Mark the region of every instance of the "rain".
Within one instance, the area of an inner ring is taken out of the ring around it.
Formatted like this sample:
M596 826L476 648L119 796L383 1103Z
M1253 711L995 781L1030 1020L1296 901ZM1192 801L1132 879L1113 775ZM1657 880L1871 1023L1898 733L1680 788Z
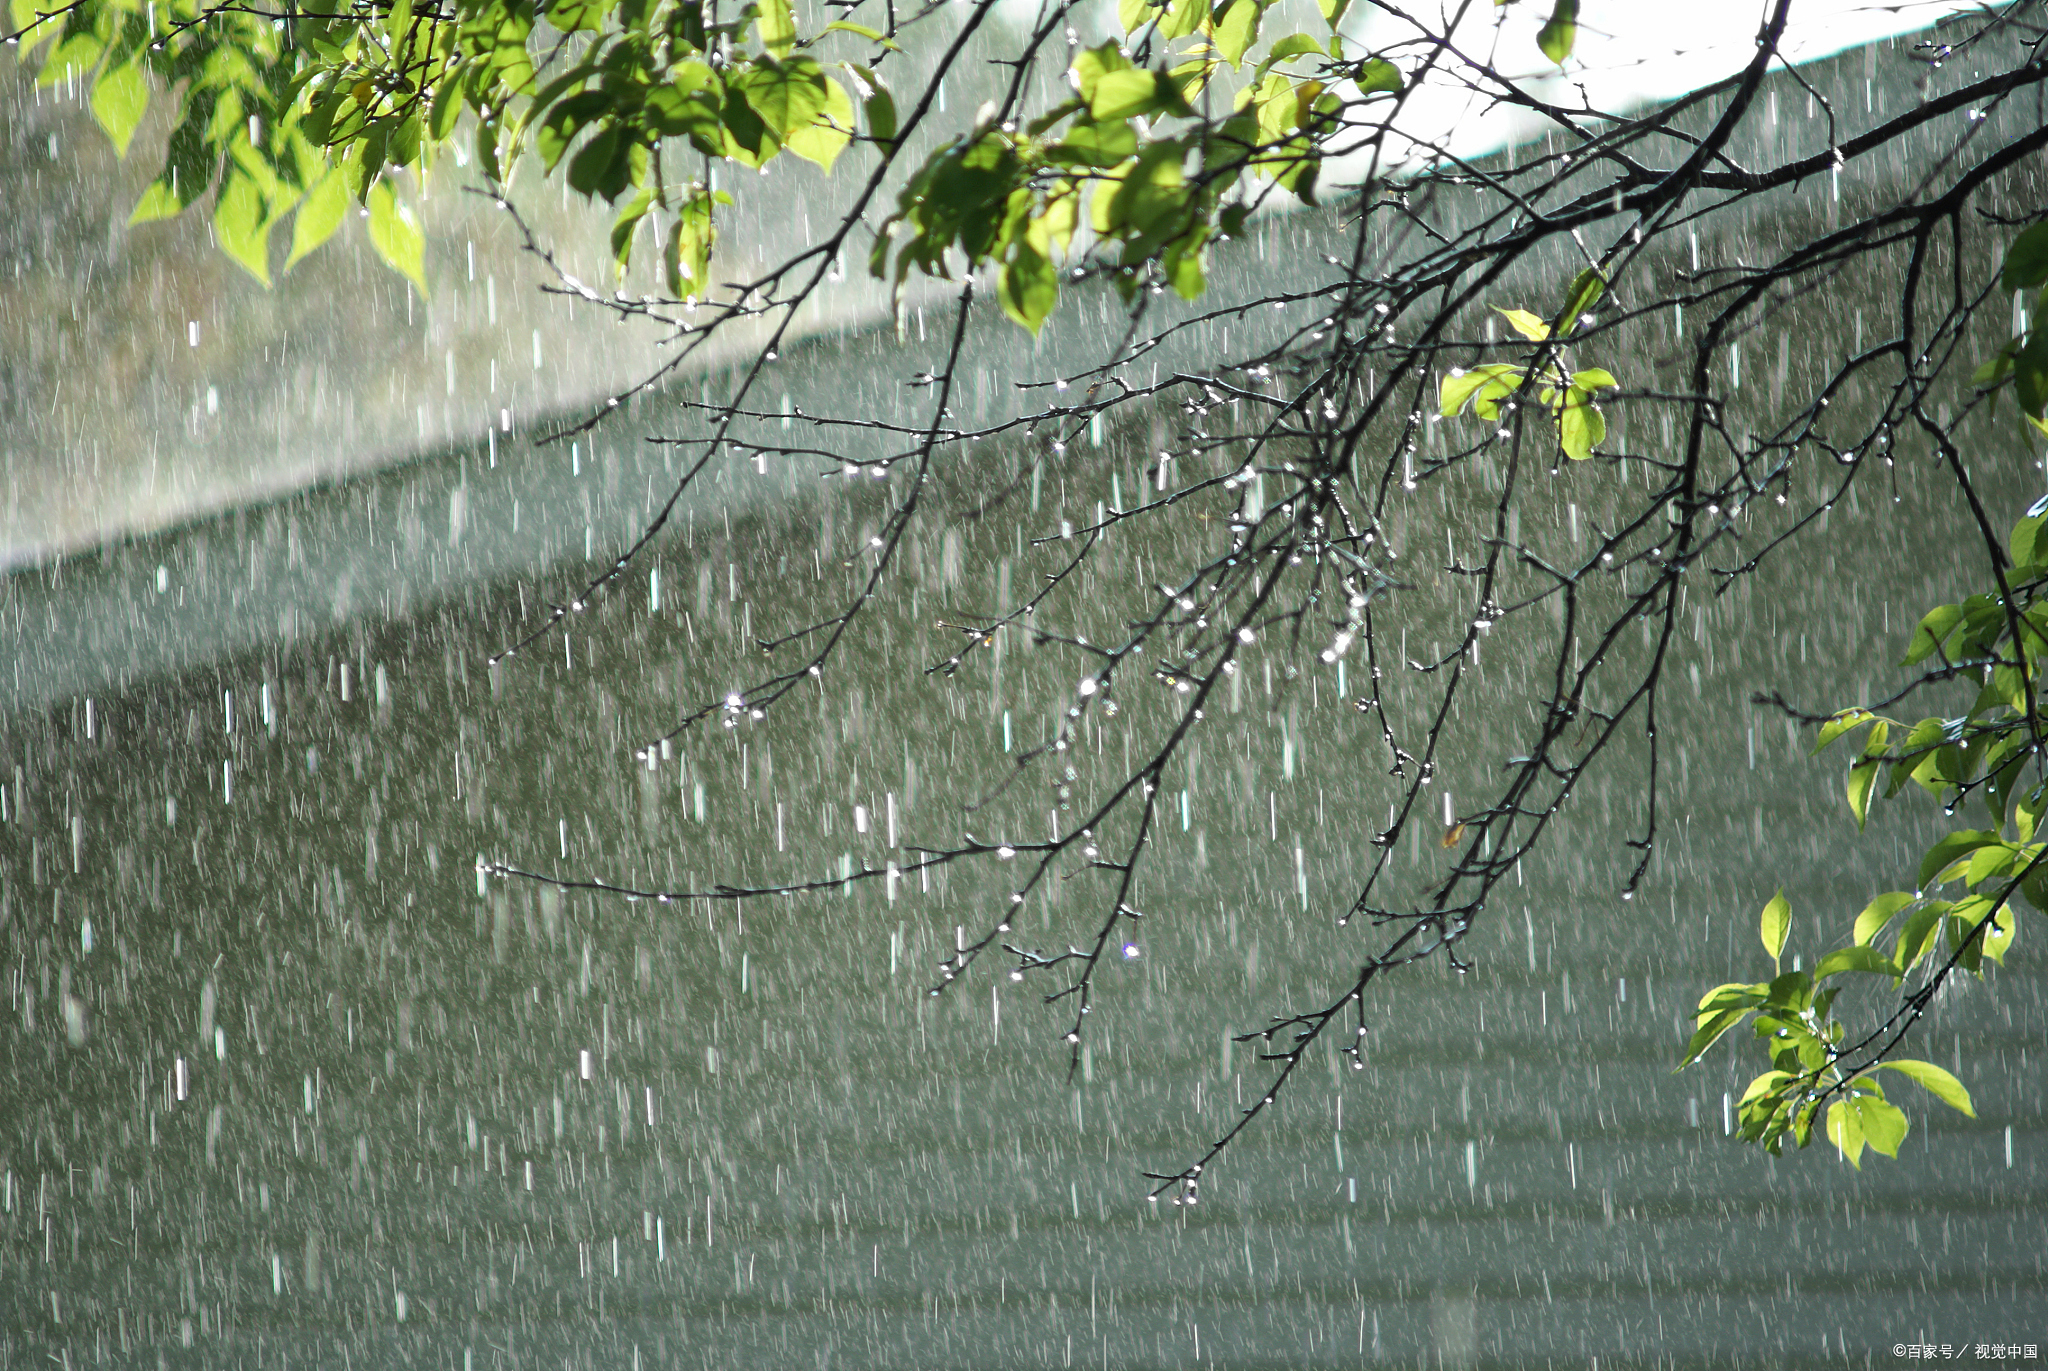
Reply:
M1815 528L1732 578L1630 606L1688 515L1628 522L1665 476L1648 458L1565 463L1520 452L1521 416L1438 415L1436 382L1359 422L1386 469L1355 537L1286 445L1245 439L1300 381L1284 349L1342 329L1308 294L1232 311L1353 250L1356 202L1257 214L1210 256L1208 301L1161 299L1140 352L1114 281L1073 281L1039 334L1007 321L987 280L916 283L901 299L846 265L785 339L748 320L671 372L651 275L609 283L604 226L529 169L506 210L442 178L429 203L431 294L386 270L354 229L264 291L219 258L198 220L120 228L141 179L105 147L80 96L0 60L0 176L21 208L0 235L0 455L7 467L0 685L0 1366L331 1367L1863 1366L2043 1338L2043 974L2032 920L2003 968L1937 996L1914 1048L1969 1086L1975 1118L1919 1106L1897 1162L1737 1144L1749 1042L1675 1073L1703 991L1757 973L1757 910L1782 885L1808 963L1943 830L1906 797L1857 827L1842 808L1842 761L1757 694L1828 707L1895 689L1899 649L1924 607L1971 592L1945 469L1889 429L1861 482L1811 460L1727 516L1741 561L1810 510ZM1715 428L1736 452L1884 325L1869 268L1714 354ZM1732 164L1829 148L1810 90L1863 120L1921 99L1909 38L1862 34L1770 75ZM1659 240L1658 279L1711 279L1835 224L1870 191L1865 166ZM748 274L815 243L851 192L725 166L744 191L721 233ZM1672 304L1601 364L1670 392L1711 307ZM2008 435L1967 458L2001 512L2040 494L2040 449ZM1497 804L1542 726L1550 680L1577 670L1591 683L1547 770ZM1672 451L1686 411L1611 401L1603 452ZM1514 124L1460 132L1489 176L1553 153ZM1301 411L1327 433L1393 376L1360 371ZM1561 251L1505 275L1503 302L1554 291ZM1654 668L1656 721L1599 732ZM1584 592L1540 596L1538 568L1585 563ZM1849 424L1886 402L1859 379L1828 416ZM1515 325L1473 313L1464 367ZM1383 232L1390 274L1431 247ZM1430 232L1463 233L1477 212L1447 203ZM1614 76L1622 98L1684 77ZM1502 547L1527 554L1474 596Z

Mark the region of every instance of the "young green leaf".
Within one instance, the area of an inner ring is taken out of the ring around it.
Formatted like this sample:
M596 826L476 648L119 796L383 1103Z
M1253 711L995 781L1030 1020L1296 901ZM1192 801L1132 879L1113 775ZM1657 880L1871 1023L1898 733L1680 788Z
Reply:
M1875 949L1867 946L1857 945L1831 951L1814 967L1813 974L1816 981L1844 971L1858 971L1888 976L1897 976L1898 970L1889 959Z
M2009 248L2000 278L2000 288L2007 293L2036 288L2048 283L2048 222L2035 224L2023 232Z
M1360 95L1364 96L1378 93L1397 94L1405 87L1401 71L1392 63L1380 58L1371 58L1359 63L1354 72L1353 81Z
M149 95L148 83L138 62L131 61L103 69L93 84L90 96L91 111L114 146L118 156L124 157L147 106Z
M1494 308L1516 331L1529 340L1539 342L1547 340L1551 333L1549 325L1531 312L1523 309L1508 309L1496 306Z
M1748 1013L1746 1009L1726 1009L1704 1017L1686 1047L1678 1070L1682 1070L1696 1062L1727 1032L1741 1023Z
M1962 830L1941 836L1926 852L1919 867L1917 878L1920 888L1927 889L1952 879L1958 874L1956 868L1979 849L2001 844L2002 840L1997 833L1987 830Z
M1852 765L1845 783L1846 799L1860 831L1866 824L1869 801L1879 773L1880 763L1874 759L1867 759Z
M784 141L787 150L829 172L833 162L849 144L855 117L849 97L837 82L824 78L824 106L811 122L789 134Z
M1863 1140L1871 1150L1895 1159L1909 1128L1908 1120L1903 1112L1878 1096L1859 1094L1850 1102L1858 1117Z
M1703 1018L1712 1013L1731 1008L1742 1009L1753 1008L1765 1003L1768 993L1766 985L1750 983L1726 983L1714 989L1701 998L1695 1018Z
M1027 243L1019 242L1011 259L1004 265L998 282L998 294L1005 313L1036 335L1058 300L1058 276L1053 264Z
M424 275L424 235L411 209L399 202L388 182L380 181L371 188L367 201L369 233L375 250L389 265L413 282L423 297L428 293Z
M1256 41L1263 7L1258 0L1228 0L1227 7L1221 8L1213 29L1213 41L1218 52L1235 68L1240 64L1245 53Z
M898 127L898 114L892 94L877 80L869 80L870 92L863 103L869 136L881 144L885 153L892 150Z
M790 0L757 0L757 23L760 40L764 49L775 58L786 57L794 46L797 34Z
M1574 49L1576 38L1576 23L1579 7L1578 0L1556 0L1551 15L1538 34L1538 45L1543 54L1561 67Z
M1606 292L1607 284L1605 277L1597 268L1588 267L1577 274L1568 288L1564 304L1553 324L1554 331L1560 336L1569 336L1577 330L1583 317L1590 312Z
M221 248L235 264L267 286L270 282L270 220L263 205L263 193L238 166L229 172L213 205L213 230Z
M350 198L345 179L338 170L330 170L312 189L301 202L294 217L292 244L285 263L286 271L333 235L343 222L350 204Z
M1860 1160L1865 1144L1860 1113L1849 1100L1837 1100L1828 1107L1826 1137L1852 1166L1860 1170Z
M836 20L824 26L820 33L839 31L848 32L889 47L895 47L884 33L869 26L846 20Z
M1522 374L1521 369L1510 364L1494 363L1448 374L1440 384L1440 412L1445 417L1457 416L1484 388L1512 380L1518 382Z
M1980 941L1983 955L1998 964L2002 965L2004 955L2014 940L2017 930L2017 919L2010 905L2000 905L1992 916L1992 925L1983 935Z
M652 208L654 197L654 186L648 185L626 203L615 218L610 234L610 244L616 267L622 278L630 261L637 230Z
M1894 948L1894 960L1903 974L1911 971L1932 948L1941 923L1952 906L1949 901L1931 901L1909 915L1902 927Z
M1558 418L1560 447L1571 460L1585 460L1591 457L1599 443L1604 441L1606 430L1604 417L1592 403L1586 391L1574 386L1568 388Z
M1823 724L1812 753L1818 754L1843 734L1860 725L1869 722L1876 717L1867 710L1853 707L1838 712Z
M1897 1071L1916 1082L1944 1103L1969 1117L1975 1118L1973 1103L1968 1091L1956 1077L1946 1070L1929 1062L1907 1059L1897 1059L1879 1063L1878 1068Z
M1779 961L1789 932L1790 916L1789 904L1781 888L1766 905L1761 915L1760 934L1765 949L1775 962Z
M1882 894L1870 901L1856 919L1853 932L1854 943L1867 947L1898 912L1913 903L1915 897L1911 892L1896 891Z
M1095 85L1090 100L1090 117L1099 122L1108 122L1151 113L1163 106L1157 78L1149 69L1134 68L1104 73Z
M1272 44L1262 65L1277 63L1296 56L1308 54L1324 55L1324 49L1314 38L1304 33L1294 33L1281 38Z
M812 123L827 107L829 98L822 66L807 57L797 57L785 62L761 61L739 83L747 103L777 142L786 141L792 134Z

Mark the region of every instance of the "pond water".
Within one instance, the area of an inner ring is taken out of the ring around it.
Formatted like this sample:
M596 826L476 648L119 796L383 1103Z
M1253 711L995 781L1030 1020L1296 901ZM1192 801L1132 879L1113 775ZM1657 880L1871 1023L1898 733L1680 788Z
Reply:
M1694 606L1666 721L1664 842L1638 897L1621 900L1647 760L1638 739L1595 776L1468 943L1468 974L1431 962L1373 992L1362 1069L1319 1051L1276 1108L1222 1157L1195 1207L1149 1202L1140 1171L1180 1168L1271 1078L1237 1034L1345 984L1373 935L1333 928L1396 791L1336 669L1261 645L1182 763L1137 896L1143 932L1103 976L1084 1049L1069 1071L1067 1012L987 959L935 998L936 965L1005 908L1014 874L997 859L898 877L917 845L1035 837L1063 822L1056 776L997 784L1072 694L1077 659L1013 633L945 675L961 619L1012 598L1066 554L1028 543L1140 480L1144 426L1053 457L1018 445L957 457L851 656L761 721L710 722L643 756L680 710L761 675L752 639L800 628L855 592L889 484L736 457L689 500L631 578L521 657L485 665L633 532L673 475L641 436L672 413L653 402L566 446L481 448L15 576L4 593L18 648L5 725L0 934L9 987L0 1104L0 1366L429 1367L1874 1366L1909 1344L2048 1343L2040 925L2030 919L2006 968L1941 1000L1918 1046L1971 1087L1975 1120L1910 1103L1915 1125L1898 1162L1757 1156L1726 1138L1726 1111L1755 1066L1727 1052L1675 1076L1687 1009L1709 985L1760 972L1755 913L1780 883L1795 906L1794 944L1818 954L1869 893L1894 886L1941 816L1902 801L1859 837L1841 805L1839 767L1747 700L1760 687L1829 707L1881 687L1913 618L1970 574L1941 474L1907 461L1731 595ZM1437 784L1473 796L1518 738L1533 659L1508 624L1487 643ZM1380 631L1439 638L1460 612L1433 544L1485 495L1486 471L1409 497L1395 524L1411 570ZM788 362L791 422L885 392L940 347L913 319L902 335L828 342ZM1161 563L1221 533L1192 519L1118 541L1047 628L1108 635ZM481 860L676 891L885 873L823 894L665 903L477 876ZM1073 785L1085 793L1166 717L1147 681L1082 733ZM1108 887L1064 867L1017 935L1050 950L1092 934ZM1566 545L1630 474L1587 467L1555 478L1548 536ZM1986 488L2007 512L2039 493L2023 453L1985 447ZM1415 894L1445 857L1414 825L1395 854L1395 893ZM1314 228L1267 228L1261 261L1305 249ZM1008 340L991 374L1034 375L1029 341ZM1850 326L1815 309L1817 351Z

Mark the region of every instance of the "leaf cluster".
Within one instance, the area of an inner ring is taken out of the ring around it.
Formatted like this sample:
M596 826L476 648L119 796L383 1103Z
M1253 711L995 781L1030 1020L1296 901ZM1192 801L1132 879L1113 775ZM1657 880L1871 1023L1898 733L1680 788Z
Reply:
M1569 368L1562 345L1586 323L1588 312L1606 291L1606 281L1597 268L1586 268L1566 286L1561 307L1550 322L1523 308L1494 308L1524 340L1539 345L1533 360L1522 363L1490 363L1452 370L1439 384L1439 413L1447 419L1469 411L1487 423L1499 422L1501 405L1528 390L1556 424L1557 450L1572 460L1588 460L1606 437L1606 419L1594 401L1598 392L1619 388L1618 379L1603 367Z
M1679 1069L1694 1064L1721 1038L1746 1022L1769 1055L1772 1068L1754 1077L1739 1100L1736 1136L1778 1156L1787 1140L1802 1148L1810 1144L1822 1106L1826 1105L1824 1136L1856 1167L1866 1146L1894 1159L1910 1127L1905 1113L1888 1100L1874 1073L1888 1069L1906 1076L1955 1109L1975 1117L1968 1091L1951 1073L1928 1062L1902 1058L1878 1059L1856 1067L1844 1046L1845 1026L1831 1013L1845 975L1888 977L1895 988L1926 950L1913 951L1902 934L1889 956L1871 941L1898 911L1922 903L1903 891L1880 896L1857 920L1858 941L1827 954L1811 970L1782 968L1791 909L1781 890L1761 912L1760 937L1777 973L1766 981L1718 985L1702 997L1693 1016L1696 1028ZM1962 917L1948 912L1947 902L1935 901L1911 915L1910 925L1935 905L1944 906L1931 922Z

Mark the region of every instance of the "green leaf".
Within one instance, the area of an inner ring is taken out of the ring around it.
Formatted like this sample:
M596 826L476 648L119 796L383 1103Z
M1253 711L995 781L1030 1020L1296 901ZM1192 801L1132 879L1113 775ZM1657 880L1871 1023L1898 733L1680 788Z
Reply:
M1610 372L1602 368L1595 367L1574 372L1571 377L1572 384L1589 393L1599 389L1618 388L1619 382Z
M1903 925L1894 948L1894 960L1903 974L1911 971L1933 947L1939 927L1952 905L1946 901L1931 901L1912 913Z
M1850 1164L1860 1170L1860 1158L1865 1145L1860 1114L1851 1100L1837 1100L1828 1108L1826 1135Z
M1304 33L1293 33L1273 42L1262 64L1275 64L1293 57L1307 54L1324 55L1324 49L1314 38Z
M1115 42L1109 41L1089 49L1084 49L1076 54L1072 66L1074 86L1083 101L1092 103L1097 85L1109 73L1132 70L1132 63L1119 49Z
M1604 417L1592 403L1586 392L1574 386L1568 389L1564 404L1558 415L1560 448L1573 460L1586 460L1592 456L1595 449L1605 438L1606 428Z
M716 201L710 193L699 190L683 203L665 246L665 262L669 291L678 298L703 297L709 293L709 258L717 236L713 215Z
M821 34L836 31L842 31L852 33L871 41L894 47L885 34L871 27L847 20L835 20L820 30Z
M1971 376L1971 384L1981 389L1996 389L2010 379L2015 363L2019 340L2010 340L1990 358L1978 366ZM1992 401L1994 413L1997 398L1994 394Z
M1878 1062L1878 1069L1888 1069L1900 1072L1923 1087L1945 1104L1969 1117L1975 1118L1973 1103L1968 1091L1956 1077L1946 1070L1928 1062L1907 1059Z
M2020 840L2024 842L2032 842L2040 826L2040 820L2044 810L2048 810L2048 787L2037 786L2021 795L2012 807L2013 821ZM2040 875L2041 868L2037 868L2035 875Z
M1350 0L1318 0L1318 8L1334 33L1348 9Z
M797 36L790 0L758 0L757 15L758 32L763 46L774 58L786 57L793 47Z
M1162 257L1161 266L1174 290L1182 299L1191 301L1200 297L1206 290L1206 278L1203 261L1203 245L1206 241L1206 230L1197 230L1174 241Z
M1962 830L1942 836L1928 849L1919 867L1918 882L1921 889L1928 889L1954 877L1950 869L1981 848L2003 844L1997 833L1986 830Z
M629 132L619 124L605 123L581 148L569 162L566 177L569 186L585 196L600 195L610 204L623 192L630 179L628 151L632 146Z
M1897 976L1898 970L1889 959L1872 947L1857 945L1835 950L1823 957L1812 972L1816 981L1844 971L1857 971L1888 976Z
M1901 665L1914 665L1937 652L1964 620L1965 612L1961 605L1949 604L1936 607L1923 616L1915 630Z
M1066 165L1113 167L1134 156L1137 150L1136 133L1128 121L1119 120L1107 123L1082 122L1075 125L1062 140L1046 147L1047 159Z
M1776 976L1768 983L1766 992L1769 1006L1789 1014L1796 1014L1810 1005L1813 983L1811 974L1804 971L1791 971Z
M640 224L652 208L655 188L650 184L629 200L616 216L610 232L610 245L617 270L622 276L630 262L633 243Z
M1597 268L1588 267L1577 274L1568 289L1564 304L1553 324L1553 330L1559 337L1568 337L1578 329L1583 316L1589 313L1606 292L1608 282ZM1560 0L1560 4L1573 3L1574 12L1576 8L1575 0Z
M1718 1040L1747 1017L1748 1009L1733 1008L1720 1011L1705 1018L1687 1044L1678 1070L1682 1070L1699 1060Z
M20 52L25 55L43 42L61 33L65 23L60 7L47 0L13 0L10 10L11 24L21 42Z
M1767 987L1761 984L1747 983L1726 983L1709 992L1700 999L1695 1019L1703 1018L1712 1013L1728 1009L1747 1009L1762 1005L1767 999Z
M118 155L124 157L147 106L149 95L148 82L138 63L131 61L103 70L93 84L90 97L92 113L114 146Z
M1547 323L1529 311L1521 309L1507 309L1495 306L1494 310L1505 318L1511 327L1527 339L1538 342L1546 341L1550 336L1551 330Z
M2024 863L2025 858L2017 848L2001 842L1981 847L1970 856L1964 871L1964 880L1967 887L1976 891L1987 879L2005 874Z
M1781 888L1766 905L1761 915L1760 934L1765 949L1775 962L1779 960L1789 932L1790 914L1789 904Z
M2007 550L2015 569L2024 569L2033 565L2037 560L2037 547L2042 529L2048 518L2036 515L2024 517L2017 521L2008 536Z
M399 202L388 182L379 181L371 189L366 202L369 213L368 223L371 241L378 254L392 267L408 278L424 297L428 293L423 271L424 236L411 210Z
M1183 153L1179 142L1167 140L1149 144L1115 190L1108 209L1108 221L1112 229L1127 229L1126 260L1130 261L1133 248L1143 251L1140 240L1149 239L1158 244L1176 235L1189 203L1181 165Z
M2010 905L2001 904L1992 916L1992 926L1980 940L1983 955L2002 965L2004 955L2015 938L2017 930L2017 919Z
M1027 243L1020 242L999 276L998 293L1004 310L1010 317L1036 335L1057 301L1059 292L1057 271L1049 261Z
M647 94L643 115L650 130L665 137L685 136L696 150L708 156L723 156L725 151L726 130L720 118L717 92L708 90L684 88L679 82L654 88ZM758 128L758 120L748 111L748 120ZM542 140L547 138L551 123L543 127Z
M37 86L48 87L64 82L68 77L87 73L99 64L106 46L93 31L79 28L75 20L46 54L36 80Z
M1375 57L1360 63L1353 73L1353 81L1362 97L1378 93L1397 94L1404 88L1405 83L1400 70L1392 63Z
M1857 707L1853 707L1839 711L1823 724L1812 753L1818 754L1843 734L1876 718L1870 711Z
M1519 385L1523 375L1522 368L1510 364L1494 363L1447 375L1440 385L1440 411L1446 418L1460 413L1468 403L1482 403L1482 396L1496 391L1503 396Z
M748 106L756 113L767 130L780 143L793 133L811 124L826 109L829 98L826 88L828 83L819 64L804 56L782 63L762 60L737 80Z
M1915 897L1911 892L1895 891L1879 895L1868 904L1855 921L1853 935L1856 945L1868 946L1900 911L1913 903Z
M1229 0L1227 7L1220 9L1213 31L1213 42L1218 52L1234 67L1239 66L1245 53L1256 41L1263 8L1258 0Z
M2048 283L2048 222L2035 224L2023 232L2008 250L2000 280L2000 288L2007 292L2036 288Z
M1867 759L1852 765L1845 784L1846 798L1860 831L1866 825L1869 801L1879 773L1879 762L1874 759Z
M863 105L869 136L882 145L885 153L889 152L898 131L898 114L892 94L873 72L865 68L855 68L855 74L868 86Z
M1556 0L1551 15L1539 32L1537 40L1539 48L1548 59L1561 66L1571 54L1575 45L1577 28L1576 22L1579 8L1578 0Z
M1851 1103L1857 1114L1863 1139L1872 1150L1895 1159L1909 1128L1908 1120L1901 1110L1880 1098L1859 1094Z
M827 173L838 156L849 145L855 117L849 97L838 83L827 78L823 80L825 95L824 106L810 123L794 131L784 140L787 151L814 163Z
M267 255L270 223L264 198L253 180L236 169L226 175L216 202L214 225L218 244L228 256L266 286L270 284Z
M1156 31L1160 38L1170 40L1188 36L1200 30L1211 16L1207 0L1172 0L1167 6Z
M206 129L211 122L217 102L214 92L205 88L197 92L188 92L182 117L170 135L166 150L164 172L145 190L130 218L130 225L176 216L211 189L220 161L217 151L207 140Z
M333 235L344 221L350 202L346 181L337 168L330 171L316 184L300 204L294 217L292 242L285 266L287 270Z
M1148 68L1105 72L1096 83L1090 99L1090 117L1099 122L1108 122L1151 113L1163 106L1157 78Z

